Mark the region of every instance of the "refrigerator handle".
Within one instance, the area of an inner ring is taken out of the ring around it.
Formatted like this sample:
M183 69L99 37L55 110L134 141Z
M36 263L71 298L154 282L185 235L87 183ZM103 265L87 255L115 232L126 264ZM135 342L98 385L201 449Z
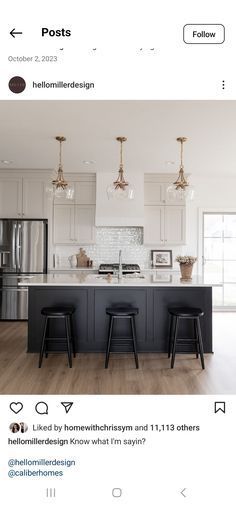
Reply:
M17 235L17 225L15 222L13 226L14 230L12 238L13 240L12 249L12 262L14 269L17 269Z
M20 231L21 225L19 224L17 225L16 236L16 268L19 272L20 268L20 259L21 255L20 251L21 247L20 242Z
M19 229L19 268L21 272L22 270L22 225L20 224L18 225Z

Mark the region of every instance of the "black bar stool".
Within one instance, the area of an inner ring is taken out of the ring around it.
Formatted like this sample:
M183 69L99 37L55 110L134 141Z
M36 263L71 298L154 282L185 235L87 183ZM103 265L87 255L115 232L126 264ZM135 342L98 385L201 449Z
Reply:
M168 355L169 358L171 354L171 368L175 367L174 366L176 352L176 348L177 344L191 343L195 343L196 349L196 359L200 353L202 369L205 369L204 356L202 337L201 330L200 321L200 317L204 315L204 312L200 308L184 307L175 307L167 309L171 317L170 326L169 340ZM180 319L186 319L193 320L194 328L194 338L184 338L178 337L178 327Z
M126 307L121 308L116 307L106 308L106 314L110 316L109 328L107 344L105 364L105 368L108 368L109 358L111 350L111 344L115 343L118 345L122 345L123 343L127 343L132 342L132 350L134 354L135 362L137 370L139 367L138 356L137 351L136 340L135 319L135 315L137 315L139 311L138 308ZM114 337L113 334L114 321L119 319L129 319L131 327L131 337ZM122 353L126 353L126 351L121 351Z
M48 350L48 342L56 343L65 342L67 351L69 367L72 368L72 350L74 357L76 356L74 339L72 333L72 315L76 309L70 306L66 307L45 307L41 309L41 314L45 316L45 320L40 352L39 359L39 368L41 368L44 352L46 359L49 352L59 352L62 350ZM49 322L53 319L60 319L64 320L65 324L65 337L49 337Z

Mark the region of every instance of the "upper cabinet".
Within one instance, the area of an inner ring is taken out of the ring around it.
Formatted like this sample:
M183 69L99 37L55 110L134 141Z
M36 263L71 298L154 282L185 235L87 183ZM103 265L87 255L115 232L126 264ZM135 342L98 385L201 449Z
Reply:
M83 179L87 176L82 174L78 177L82 180L78 181L73 181L77 174L66 174L66 179L69 183L69 184L74 190L74 194L73 199L66 199L66 197L60 197L59 199L55 198L54 205L60 205L64 204L69 205L72 203L81 205L88 204L95 205L96 201L96 181L93 174L87 175L88 180Z
M74 198L72 199L61 198L59 199L55 198L54 202L53 227L53 240L54 244L67 244L76 243L80 245L85 244L93 244L95 241L95 214L96 192L96 178L95 174L66 174L66 178L74 188ZM72 180L76 178L78 180Z
M178 245L185 244L186 240L186 215L185 202L174 200L167 193L167 188L177 175L175 174L146 174L144 181L144 200L145 204L144 209L144 244L161 245L161 246Z
M23 216L29 218L37 218L41 217L43 218L47 217L46 202L46 185L45 181L35 178L25 178L23 181L23 202L22 206Z
M4 178L6 177L1 176L0 181L0 218L16 218L22 215L22 178L12 177Z
M170 205L180 205L179 201L174 199L171 194L167 193L167 189L170 184L177 178L176 174L145 174L144 179L144 205L161 205L165 204Z
M95 205L96 201L96 182L95 180L85 181L81 180L83 181L77 182L75 184L75 203L79 205L88 204Z
M46 178L44 174L33 173L33 170L29 176L29 172L21 172L20 177L15 170L15 172L1 173L0 178L0 218L43 218L47 217L47 205L45 195Z

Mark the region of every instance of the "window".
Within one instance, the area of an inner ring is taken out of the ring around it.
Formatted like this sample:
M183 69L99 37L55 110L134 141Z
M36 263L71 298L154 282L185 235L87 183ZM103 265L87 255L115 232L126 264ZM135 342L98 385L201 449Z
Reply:
M203 274L205 282L214 283L212 284L222 283L221 287L213 286L213 304L215 307L230 308L236 307L236 213L203 213Z

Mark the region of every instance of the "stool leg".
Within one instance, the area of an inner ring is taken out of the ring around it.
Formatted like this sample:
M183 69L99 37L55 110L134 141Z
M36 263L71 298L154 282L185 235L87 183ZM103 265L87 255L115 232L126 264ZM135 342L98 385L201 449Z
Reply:
M174 366L176 350L177 333L178 329L178 322L179 318L177 316L175 319L173 330L173 338L172 353L171 364L171 368L175 367Z
M69 323L69 316L66 316L65 318L66 336L67 346L68 358L69 366L71 369L72 365L72 361L71 344L70 334Z
M48 358L47 341L48 337L49 337L50 329L50 319L51 318L47 317L47 325L45 339L45 358Z
M41 368L43 357L45 345L45 341L46 337L48 322L48 317L46 316L45 318L43 334L41 345L40 353L39 358L39 363L38 367Z
M109 328L108 337L106 353L105 366L105 368L108 368L109 358L110 354L110 350L112 334L114 321L114 317L112 316L110 316Z
M170 315L170 324L169 333L168 350L168 358L170 358L172 345L173 337L173 325L176 317L175 317L172 315Z
M198 337L199 349L201 361L202 369L205 369L204 354L202 338L200 322L199 316L197 319L197 329Z
M131 325L132 336L133 348L135 358L136 368L137 369L139 368L139 364L137 351L136 340L136 334L135 321L135 317L133 316L132 315L130 319Z
M72 316L70 315L68 320L69 326L70 340L72 345L72 349L74 358L76 357L75 344L73 330L72 320Z
M196 357L198 360L199 354L199 342L198 338L197 323L195 317L193 321L194 323L194 336L196 340Z

